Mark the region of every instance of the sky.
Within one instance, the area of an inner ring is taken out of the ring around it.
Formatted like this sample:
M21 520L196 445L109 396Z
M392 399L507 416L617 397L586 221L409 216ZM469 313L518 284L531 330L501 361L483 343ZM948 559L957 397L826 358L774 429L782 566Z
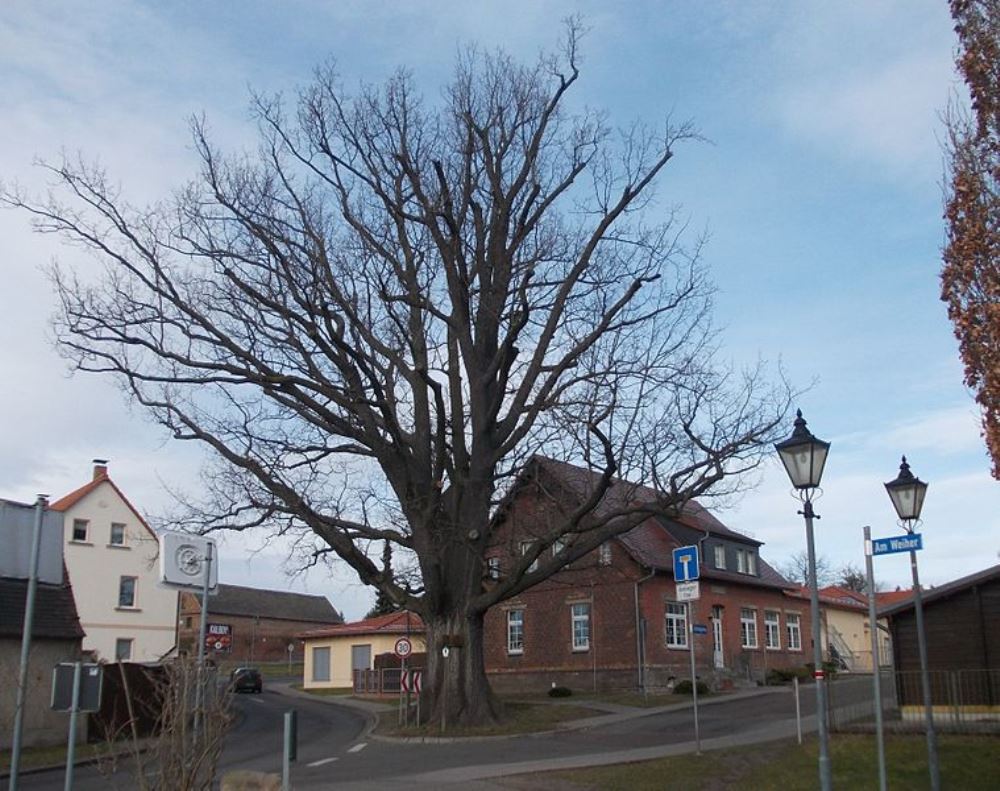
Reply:
M691 119L706 140L683 145L660 180L663 205L680 204L691 228L711 237L704 256L718 290L714 309L726 355L738 365L762 358L779 364L804 392L798 404L816 435L833 443L817 509L816 550L836 567L849 563L863 568L862 525L879 537L900 533L882 483L895 477L903 452L920 478L931 483L922 519L921 581L935 586L1000 562L1000 488L990 476L974 401L964 386L957 346L939 292L943 222L942 110L963 91L952 66L955 40L944 0L661 2L384 2L297 0L240 3L8 0L0 5L0 180L44 192L47 182L34 161L78 154L105 167L131 203L162 199L196 172L188 119L204 114L216 142L231 152L252 145L255 133L247 110L249 90L293 94L317 65L334 58L345 83L378 82L400 67L409 68L430 101L436 98L463 46L501 47L526 62L557 43L564 17L581 14L587 27L577 102L604 109L617 124ZM56 299L43 269L55 259L85 273L95 264L56 238L34 234L22 213L0 210L0 415L0 496L31 503L38 492L58 497L88 480L93 457L110 459L110 473L141 511L153 519L172 508L172 492L196 490L202 459L196 448L170 441L105 378L70 375L49 330ZM325 594L349 619L362 618L374 597L345 568L288 576L285 548L259 535L223 538L220 581ZM783 472L772 460L742 498L712 505L726 525L764 541L763 557L776 564L805 548L803 523ZM909 586L909 563L898 555L876 558L876 576L885 587Z

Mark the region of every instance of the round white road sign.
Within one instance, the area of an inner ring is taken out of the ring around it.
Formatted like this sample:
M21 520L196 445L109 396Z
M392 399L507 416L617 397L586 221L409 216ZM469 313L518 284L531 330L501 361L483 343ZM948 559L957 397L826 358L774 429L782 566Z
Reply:
M401 637L395 642L394 649L394 653L401 658L407 658L412 652L412 645L410 640L405 637Z

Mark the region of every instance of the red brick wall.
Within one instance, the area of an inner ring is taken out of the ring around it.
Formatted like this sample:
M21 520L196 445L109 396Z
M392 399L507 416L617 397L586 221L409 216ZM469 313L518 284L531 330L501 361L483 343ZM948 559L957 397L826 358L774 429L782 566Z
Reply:
M617 541L612 540L612 565L600 566L596 551L511 600L498 604L487 613L485 628L485 653L487 670L496 690L548 689L553 683L578 689L636 688L640 680L637 658L635 583L647 574ZM708 634L694 637L697 674L716 686L763 679L769 669L801 666L812 660L808 601L787 597L778 589L701 580L701 599L695 603L695 623L707 626ZM674 582L668 574L660 574L639 584L641 618L646 620L645 661L647 685L656 688L690 675L690 650L666 647L665 635L666 602L675 600ZM501 555L502 572L510 568L520 539L532 535L532 521L542 508L539 499L527 491L512 504L505 521L496 529L493 553ZM576 602L591 602L591 634L589 651L572 650L571 605ZM524 653L507 654L507 612L512 609L524 609ZM757 649L746 649L741 646L740 609L753 607L757 614ZM712 606L722 606L724 670L714 667ZM781 650L765 649L764 610L779 611ZM801 651L788 651L785 616L790 612L800 615Z

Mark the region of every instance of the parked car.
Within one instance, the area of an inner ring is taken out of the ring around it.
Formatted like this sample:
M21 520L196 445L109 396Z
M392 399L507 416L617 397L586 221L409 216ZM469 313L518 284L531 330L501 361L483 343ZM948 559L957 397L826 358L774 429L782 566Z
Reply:
M238 667L233 670L230 677L230 687L235 692L247 691L257 693L262 693L262 676L260 670L254 667Z

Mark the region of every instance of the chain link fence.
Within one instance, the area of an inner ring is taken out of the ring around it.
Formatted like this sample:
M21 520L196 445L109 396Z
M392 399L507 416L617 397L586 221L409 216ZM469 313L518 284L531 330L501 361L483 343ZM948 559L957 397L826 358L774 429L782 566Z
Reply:
M936 730L957 733L1000 733L1000 670L929 671L933 714ZM875 707L873 678L872 674L853 674L835 677L829 684L829 717L831 731L849 732L870 731L874 729ZM924 729L924 711L921 675L919 671L895 671L883 669L880 674L882 712L885 729L891 732L916 732Z

